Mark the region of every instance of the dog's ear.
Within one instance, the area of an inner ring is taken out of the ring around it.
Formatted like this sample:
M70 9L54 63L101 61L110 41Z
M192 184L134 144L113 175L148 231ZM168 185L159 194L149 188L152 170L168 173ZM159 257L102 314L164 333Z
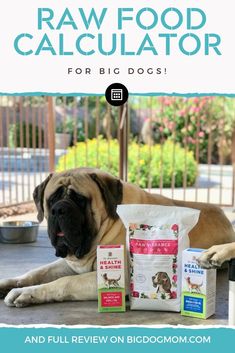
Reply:
M44 192L47 184L53 175L54 174L50 174L41 184L36 187L33 193L33 197L35 204L37 208L38 213L37 217L39 222L43 222L42 221L44 217L44 210L43 206Z
M108 215L109 216L114 219L115 219L119 218L116 212L117 205L121 203L123 195L123 188L122 184L120 180L114 177L107 175L99 175L95 173L91 173L93 174L90 174L91 179L96 183L100 190L102 197L104 201L106 210Z
M169 277L167 273L165 273L166 277L165 281L163 281L167 284L165 285L171 286L171 282Z

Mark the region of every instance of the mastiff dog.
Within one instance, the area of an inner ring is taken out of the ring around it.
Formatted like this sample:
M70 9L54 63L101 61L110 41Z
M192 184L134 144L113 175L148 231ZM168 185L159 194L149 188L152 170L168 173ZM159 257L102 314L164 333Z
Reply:
M97 300L96 261L96 249L98 244L125 244L125 229L116 212L117 204L151 204L173 206L179 206L195 208L201 211L198 223L190 233L190 246L208 249L202 256L201 263L206 267L218 266L235 255L235 239L233 229L229 221L225 216L221 209L215 206L202 203L188 202L174 200L158 195L151 194L130 183L123 182L107 173L91 168L79 168L60 173L50 174L45 181L36 187L33 196L37 208L39 223L46 217L48 224L48 234L52 245L55 249L55 255L60 259L48 265L43 266L18 277L0 280L0 296L5 299L6 306L23 307L33 304L52 302L91 300Z

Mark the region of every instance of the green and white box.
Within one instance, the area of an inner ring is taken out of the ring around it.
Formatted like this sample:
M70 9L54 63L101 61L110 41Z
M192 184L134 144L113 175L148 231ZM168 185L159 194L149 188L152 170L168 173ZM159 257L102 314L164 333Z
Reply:
M125 274L124 249L124 245L101 245L97 247L97 271L98 293L98 312L122 312L126 310L125 301Z
M206 319L215 313L216 287L216 269L211 269L207 270L200 267L197 261L204 249L198 249L188 248L183 251L182 262L182 289L181 312L182 315L187 316L204 319Z

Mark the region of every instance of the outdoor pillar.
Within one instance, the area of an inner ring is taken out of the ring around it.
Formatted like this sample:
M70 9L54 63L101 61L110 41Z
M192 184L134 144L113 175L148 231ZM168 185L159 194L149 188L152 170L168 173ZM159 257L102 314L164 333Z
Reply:
M55 113L54 98L52 97L47 97L48 109L48 138L49 158L49 170L50 172L54 172L55 166Z
M126 103L120 107L119 110L119 127L118 131L119 149L119 176L121 180L126 181L127 181L128 177L128 125L129 127L128 121L129 117L128 116L128 104Z

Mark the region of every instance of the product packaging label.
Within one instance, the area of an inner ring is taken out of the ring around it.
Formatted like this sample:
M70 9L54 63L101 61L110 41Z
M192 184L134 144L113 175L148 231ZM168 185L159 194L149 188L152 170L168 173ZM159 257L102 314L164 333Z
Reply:
M118 312L125 311L125 282L124 259L124 245L102 245L97 247L97 271L98 293L98 308L99 312Z
M178 224L171 224L157 225L153 226L144 224L129 224L130 248L130 280L131 296L135 298L162 300L177 299L177 285L178 249L178 234L179 228Z
M198 264L197 260L198 258L204 250L202 249L187 249L183 251L182 264L182 290L181 313L182 315L205 319L214 314L215 312L216 284L216 270L211 269L211 270L202 269Z

